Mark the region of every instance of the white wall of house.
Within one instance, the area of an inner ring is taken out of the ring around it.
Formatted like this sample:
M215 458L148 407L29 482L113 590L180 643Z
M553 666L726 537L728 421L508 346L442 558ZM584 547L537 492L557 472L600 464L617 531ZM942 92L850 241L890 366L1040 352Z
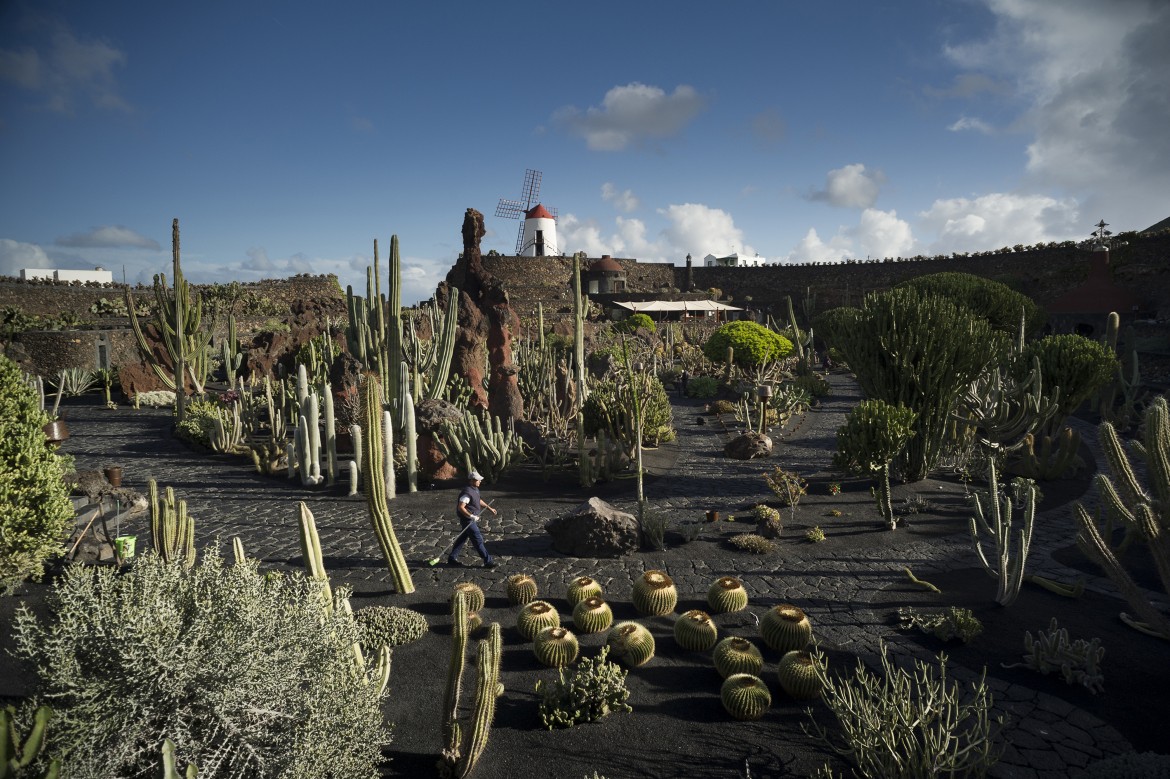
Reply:
M64 282L78 281L83 282L94 282L108 284L113 282L112 272L97 267L91 271L83 270L61 269L27 268L20 271L20 278L27 280L52 280Z

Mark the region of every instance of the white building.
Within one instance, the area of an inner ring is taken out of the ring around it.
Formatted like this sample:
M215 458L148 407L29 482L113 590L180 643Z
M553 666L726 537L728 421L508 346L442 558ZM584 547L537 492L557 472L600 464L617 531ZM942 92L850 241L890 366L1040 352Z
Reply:
M726 256L718 257L712 254L708 254L704 259L705 266L710 267L751 267L762 266L767 264L766 258L756 254L750 257L746 256L742 256L734 252Z
M78 281L83 283L88 282L95 282L103 284L109 284L113 282L112 272L97 266L93 271L81 270L37 268L26 268L20 270L20 278L24 280L51 280L61 282L67 282Z
M519 256L531 256L535 257L550 256L556 256L561 253L557 242L555 217L539 203L537 205L525 212L524 229Z

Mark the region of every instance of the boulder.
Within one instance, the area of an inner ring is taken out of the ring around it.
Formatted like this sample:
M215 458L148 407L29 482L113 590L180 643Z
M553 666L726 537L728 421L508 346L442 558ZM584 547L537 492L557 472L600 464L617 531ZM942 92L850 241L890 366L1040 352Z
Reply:
M569 514L549 521L544 528L552 535L554 548L561 553L576 557L615 558L640 549L640 537L637 519L631 514L619 510L597 497L592 497Z
M752 431L741 434L727 443L724 449L724 455L730 458L746 460L771 456L773 445L770 436Z

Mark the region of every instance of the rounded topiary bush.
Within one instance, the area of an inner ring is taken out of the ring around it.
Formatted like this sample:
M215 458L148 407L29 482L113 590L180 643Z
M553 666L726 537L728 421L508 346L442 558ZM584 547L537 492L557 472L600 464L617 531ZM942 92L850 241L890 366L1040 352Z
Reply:
M32 703L50 702L54 712L44 752L61 760L61 777L162 776L161 742L170 737L182 764L197 764L200 775L264 777L319 776L325 765L332 776L375 777L391 735L383 714L381 685L372 682L373 667L360 672L352 650L360 635L354 616L345 608L323 609L324 584L300 575L264 576L253 561L227 566L212 547L195 567L167 563L150 552L140 556L127 574L108 567L70 566L54 586L51 615L43 622L27 610L17 611L16 650L41 676Z
M537 600L526 605L520 612L517 623L518 630L525 639L532 640L542 629L560 626L559 613L551 604L545 601Z
M6 592L25 579L42 577L46 560L62 553L74 512L62 477L71 467L71 458L60 456L47 447L43 426L50 421L40 407L36 392L25 380L18 366L9 358L0 353L0 542L0 593Z
M573 622L582 633L596 633L606 630L611 626L613 619L612 611L609 605L599 597L591 597L582 601L575 606L573 612Z
M614 657L626 665L634 667L642 665L649 661L654 655L656 646L654 637L647 628L636 622L628 621L619 623L613 626L607 635L607 645Z
M615 329L622 332L633 333L639 329L644 329L651 333L656 332L657 327L654 321L649 315L642 313L635 313L615 325Z
M368 653L376 653L383 644L392 648L412 642L422 637L428 630L428 623L423 615L408 608L393 606L370 606L356 611L354 616L357 623L363 647Z
M691 610L681 615L675 622L674 631L675 641L684 649L692 651L709 651L715 646L718 636L717 627L708 614L700 610Z
M735 674L745 673L758 676L763 669L763 658L761 652L750 640L740 637L727 637L716 645L712 656L715 667L719 674L725 679Z
M771 649L781 652L804 649L811 639L812 630L810 621L805 613L799 608L790 604L782 604L774 607L765 613L760 623L761 636Z
M732 675L725 680L721 689L721 700L728 713L737 720L747 721L761 719L771 705L771 696L766 684L758 677L750 674L742 673Z
M649 616L663 616L672 612L677 604L677 590L670 576L662 571L652 570L646 572L636 581L632 591L632 601L635 608L639 613Z
M714 613L725 613L739 611L747 607L749 599L748 594L742 583L738 578L724 575L711 584L707 594L707 601Z
M713 333L704 344L702 348L704 353L711 362L725 363L728 346L733 349L733 360L736 365L745 368L752 368L785 358L794 350L794 345L786 338L764 326L747 320L740 320L725 324Z

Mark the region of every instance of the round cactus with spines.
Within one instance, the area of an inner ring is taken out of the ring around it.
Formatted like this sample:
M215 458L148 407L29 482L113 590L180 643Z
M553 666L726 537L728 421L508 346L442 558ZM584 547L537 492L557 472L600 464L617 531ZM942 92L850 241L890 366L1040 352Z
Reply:
M520 573L509 576L506 582L506 591L509 604L513 606L524 605L536 600L538 593L538 588L535 580L531 575Z
M591 597L598 597L602 595L602 588L600 584L589 576L583 576L575 579L568 585L567 592L567 599L571 607L575 606L579 603Z
M816 672L815 662L810 653L802 650L792 650L783 655L778 666L778 681L785 693L796 700L809 700L819 697L822 691L822 684Z
M543 628L558 627L560 623L559 613L550 603L540 600L536 600L524 606L519 615L517 623L518 630L525 639L532 640Z
M612 655L626 665L633 667L640 666L647 662L654 656L655 648L655 641L653 636L647 628L636 622L628 621L619 623L613 626L607 636L607 644Z
M468 632L476 632L483 624L483 620L478 612L469 612L467 620L468 622Z
M577 658L579 647L578 641L575 635L564 627L549 627L540 631L534 638L534 651L537 658L543 665L559 668L570 664Z
M459 582L454 585L450 603L454 602L455 595L461 592L467 597L468 612L477 612L483 610L485 603L485 596L483 590L476 584L472 582Z
M743 610L748 606L748 594L742 583L737 577L725 576L716 580L708 590L707 599L713 613L728 613Z
M745 721L758 720L765 714L771 704L771 695L763 680L751 674L742 673L732 675L725 680L721 689L721 700L728 713L737 720Z
M675 622L674 631L675 641L684 649L692 651L709 651L716 645L718 638L718 631L715 624L707 613L700 610L691 610L680 616Z
M677 590L670 576L659 570L646 571L635 583L632 592L632 601L635 608L639 613L648 616L663 616L673 612L677 604Z
M768 647L779 652L804 649L811 639L812 627L807 615L799 608L790 604L782 604L774 607L765 613L760 622L761 636Z
M583 633L596 633L606 630L612 625L613 619L612 611L609 605L599 597L592 597L579 602L573 609L573 621L578 630Z
M713 659L716 670L725 679L735 674L744 673L759 676L763 668L763 658L761 653L754 643L747 639L740 637L727 637L720 641L713 651Z

